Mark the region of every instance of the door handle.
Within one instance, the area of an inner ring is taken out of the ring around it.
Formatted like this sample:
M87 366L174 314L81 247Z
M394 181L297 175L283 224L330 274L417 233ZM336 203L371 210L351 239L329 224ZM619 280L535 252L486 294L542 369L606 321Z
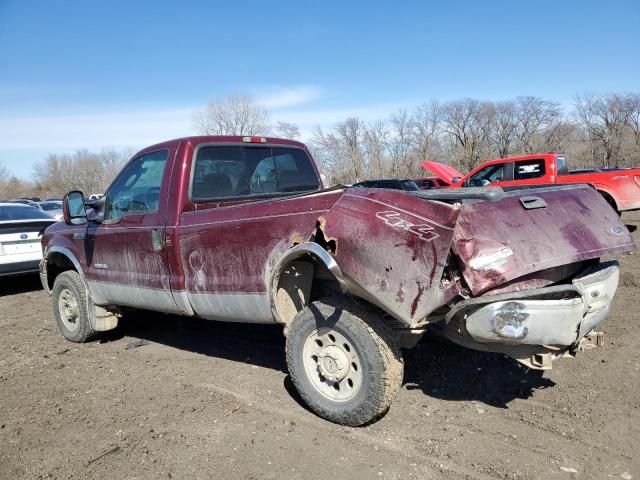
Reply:
M151 231L152 243L152 247L155 252L159 252L163 250L165 246L164 233L162 228L153 228Z

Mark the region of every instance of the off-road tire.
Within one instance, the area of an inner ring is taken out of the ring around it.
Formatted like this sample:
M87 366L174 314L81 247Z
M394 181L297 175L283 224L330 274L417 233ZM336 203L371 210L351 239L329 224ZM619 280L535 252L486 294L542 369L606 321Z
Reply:
M94 315L94 306L89 293L80 275L76 271L71 270L60 273L56 278L52 290L52 300L55 319L62 334L67 340L77 343L82 343L91 340L96 334L91 325L91 315ZM77 316L74 323L78 323L74 329L67 328L61 316L65 314L60 311L60 296L64 293L70 292L74 296L77 303Z
M291 379L297 390L310 409L323 418L336 423L351 426L358 426L370 423L386 413L401 387L403 378L403 362L401 353L393 337L390 329L375 310L357 305L354 300L347 297L330 297L313 302L298 313L288 328L286 346L286 358ZM310 378L303 359L304 343L320 328L329 328L350 341L360 359L362 370L360 387L354 397L345 401L334 401L321 394Z

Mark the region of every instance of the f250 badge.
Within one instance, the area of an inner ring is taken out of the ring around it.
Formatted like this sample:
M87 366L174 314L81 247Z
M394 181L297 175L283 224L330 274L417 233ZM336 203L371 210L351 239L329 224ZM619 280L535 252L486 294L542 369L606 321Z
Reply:
M391 211L376 212L376 217L382 219L384 223L394 228L397 228L405 230L413 234L426 241L431 241L440 236L434 231L434 227L426 223L420 224L415 224L403 218L399 212Z

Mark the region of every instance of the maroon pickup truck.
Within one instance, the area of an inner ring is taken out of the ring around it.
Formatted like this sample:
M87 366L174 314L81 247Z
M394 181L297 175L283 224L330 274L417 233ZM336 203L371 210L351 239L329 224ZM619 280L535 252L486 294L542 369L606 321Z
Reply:
M287 362L292 381L307 404L322 417L347 425L362 425L385 413L403 383L402 348L411 348L428 328L465 347L504 353L533 368L547 369L557 357L571 355L602 339L595 330L607 314L619 281L616 261L600 262L601 257L635 249L635 244L621 220L594 188L578 185L556 186L507 191L496 187L409 191L344 187L324 188L307 148L299 142L261 137L195 137L173 140L146 148L133 157L100 200L87 202L81 192L70 192L63 201L64 220L48 228L42 239L41 277L44 288L52 293L54 314L64 338L80 343L116 326L123 308L131 307L229 322L277 323L284 327Z

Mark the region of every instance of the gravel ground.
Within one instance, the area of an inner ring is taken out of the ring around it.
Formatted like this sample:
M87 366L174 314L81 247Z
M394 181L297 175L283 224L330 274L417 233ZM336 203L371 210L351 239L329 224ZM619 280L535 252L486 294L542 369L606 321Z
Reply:
M606 345L570 359L558 360L550 372L529 371L502 355L475 352L426 338L415 349L405 352L405 384L386 417L364 428L346 428L323 421L305 409L289 380L284 359L284 340L279 327L216 323L143 312L127 315L118 329L99 341L78 346L62 339L53 320L51 302L34 276L0 280L0 479L206 478L233 479L361 478L534 479L609 478L640 479L640 366L638 325L640 305L640 253L621 255L622 279L611 314L603 325ZM640 222L640 214L625 215L626 223L635 229Z

